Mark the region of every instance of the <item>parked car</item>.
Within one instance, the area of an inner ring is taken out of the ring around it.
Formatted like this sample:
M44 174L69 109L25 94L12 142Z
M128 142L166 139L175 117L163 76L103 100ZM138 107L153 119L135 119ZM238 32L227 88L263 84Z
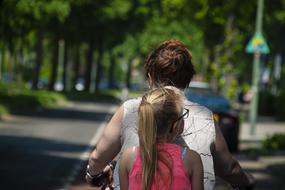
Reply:
M215 121L217 122L225 139L229 149L232 152L238 152L238 147L239 139L238 141L240 123L238 114L232 110L230 104L229 100L224 97L220 95L212 89L208 83L192 81L190 84L189 88L186 89L185 94L187 98L191 101L199 104L204 106L213 111Z

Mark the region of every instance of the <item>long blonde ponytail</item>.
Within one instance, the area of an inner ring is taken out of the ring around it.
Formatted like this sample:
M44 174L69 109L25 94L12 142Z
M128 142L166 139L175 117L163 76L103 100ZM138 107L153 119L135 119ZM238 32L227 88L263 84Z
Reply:
M157 166L157 154L156 143L157 129L152 106L148 102L140 107L140 111L139 124L139 133L140 151L143 164L141 165L143 166L142 171L142 190L146 190L150 188L152 180L154 176Z
M162 136L168 133L170 128L171 128L174 120L179 116L181 109L181 100L177 94L173 90L167 89L159 88L150 91L143 96L139 109L139 127L138 131L140 147L140 154L142 162L142 190L146 190L150 189L153 180L157 171L159 171L163 178L165 177L160 171L158 164L158 160L162 161L168 168L172 184L172 175L171 171L172 165L171 161L158 151L157 147L158 139Z

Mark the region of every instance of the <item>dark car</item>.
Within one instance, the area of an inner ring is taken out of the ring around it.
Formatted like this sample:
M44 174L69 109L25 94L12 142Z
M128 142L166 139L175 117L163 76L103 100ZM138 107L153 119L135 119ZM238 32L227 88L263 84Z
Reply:
M188 99L193 102L197 103L206 107L211 110L214 114L214 118L220 128L228 146L229 150L232 152L238 152L238 146L239 126L240 126L238 114L231 109L230 102L225 98L217 93L212 89L208 83L200 82L191 82L189 88L186 89L185 94Z

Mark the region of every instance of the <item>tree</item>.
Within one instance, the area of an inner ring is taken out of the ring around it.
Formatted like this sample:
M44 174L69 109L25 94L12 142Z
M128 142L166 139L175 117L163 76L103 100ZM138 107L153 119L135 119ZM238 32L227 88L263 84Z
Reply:
M15 42L14 40L20 40L24 45L25 36L27 36L31 31L35 31L36 35L35 40L35 50L37 55L36 57L35 70L33 80L33 88L37 90L37 85L39 78L39 73L41 68L43 56L42 47L42 42L43 36L47 34L47 31L49 31L48 24L51 20L62 21L68 16L70 9L69 0L56 0L42 1L32 0L28 1L24 0L3 0L1 8L1 23L1 36L4 36L0 40L9 45L13 49Z

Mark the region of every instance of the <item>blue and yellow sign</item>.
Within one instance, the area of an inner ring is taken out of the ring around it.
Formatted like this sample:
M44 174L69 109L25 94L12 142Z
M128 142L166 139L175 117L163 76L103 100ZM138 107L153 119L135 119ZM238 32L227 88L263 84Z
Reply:
M246 52L249 53L261 53L266 54L270 52L269 48L265 40L260 32L257 32L250 41L246 47Z

